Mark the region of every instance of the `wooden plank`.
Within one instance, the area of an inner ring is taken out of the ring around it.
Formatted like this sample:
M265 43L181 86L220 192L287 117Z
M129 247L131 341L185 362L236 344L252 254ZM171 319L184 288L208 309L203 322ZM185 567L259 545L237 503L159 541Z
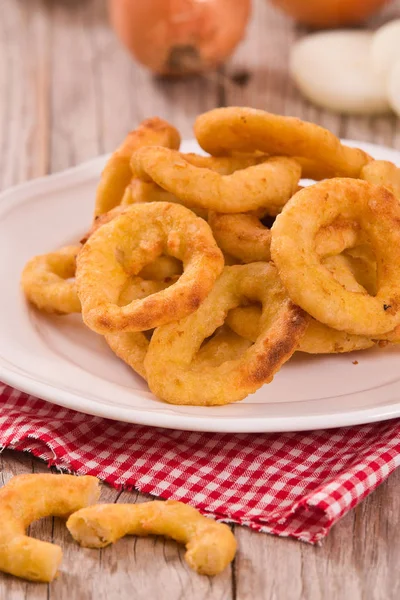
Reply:
M0 187L5 188L32 177L45 174L48 169L48 141L49 132L48 109L49 73L49 22L43 9L44 0L30 0L30 2L16 2L12 0L2 0L2 16L0 23L0 157L1 164L0 177Z
M170 120L179 128L183 137L193 137L192 124L198 113L214 107L217 103L219 84L202 78L178 81L167 81L156 77L136 63L119 42L109 25L105 4L96 0L88 0L84 3L68 5L56 3L52 11L52 26L57 35L52 35L52 152L51 167L53 171L67 167L92 157L99 153L112 151L122 140L128 131L146 117L157 115Z
M400 542L397 535L400 517L400 503L398 493L400 482L399 469L373 494L335 525L320 547L313 546L264 534L257 534L245 528L236 528L240 551L236 560L235 576L237 599L244 600L259 598L266 600L309 600L347 598L354 600L396 600L400 593L400 580L396 567L400 558Z
M91 34L86 22L91 13L91 9L95 10L96 2L70 3L61 3L55 2L47 9L52 28L51 49L52 60L51 73L51 171L58 171L77 164L95 156L99 153L99 99L95 81L96 75L95 58L91 41Z

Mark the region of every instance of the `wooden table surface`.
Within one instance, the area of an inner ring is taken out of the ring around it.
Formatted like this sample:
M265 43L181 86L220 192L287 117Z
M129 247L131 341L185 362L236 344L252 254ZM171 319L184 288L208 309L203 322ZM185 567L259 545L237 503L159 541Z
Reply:
M1 0L0 37L0 188L5 188L31 178L66 168L113 149L138 122L148 116L157 115L171 120L186 138L192 136L192 122L198 113L222 105L247 105L308 119L326 126L338 135L400 148L400 121L392 116L373 118L343 118L315 108L301 98L288 78L287 65L290 44L304 32L268 6L265 0L256 1L246 40L219 74L180 82L159 81L134 63L121 47L107 24L105 0ZM379 489L335 526L320 548L235 527L239 550L232 567L213 579L196 575L185 564L182 551L175 543L158 539L125 539L102 551L80 549L71 540L65 527L58 520L47 519L33 525L30 534L62 544L64 555L61 577L51 584L31 584L0 574L0 600L84 600L88 599L135 600L159 598L201 600L316 599L391 600L400 598L400 538L396 530L400 525L400 472L396 472ZM2 484L17 473L47 471L45 464L26 455L5 451L0 455ZM142 494L115 491L103 485L102 501L137 502L147 500ZM400 1L396 1L372 26L400 14ZM236 75L250 74L247 83L238 86Z

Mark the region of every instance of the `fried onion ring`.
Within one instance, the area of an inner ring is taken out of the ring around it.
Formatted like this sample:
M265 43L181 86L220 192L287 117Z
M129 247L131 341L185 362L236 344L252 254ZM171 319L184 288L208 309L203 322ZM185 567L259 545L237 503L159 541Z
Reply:
M124 141L118 149L114 152L104 168L97 191L95 209L95 216L98 216L112 209L120 203L126 189L133 176L130 165L130 159L133 152L139 148L144 146L153 145L164 146L175 149L179 149L180 143L180 136L178 131L171 125L167 122L157 117L153 117L145 120L134 130L129 133Z
M346 353L369 348L373 346L374 342L367 337L354 335L332 329L313 319L311 319L305 335L301 340L296 351L312 354L323 354ZM261 313L261 309L255 305L251 305L236 308L230 311L227 316L226 322L233 331L250 342L254 342L257 337L259 329Z
M73 537L81 546L93 548L102 548L116 541L126 535L163 535L186 545L185 559L190 567L200 574L212 576L222 572L233 559L236 552L236 540L229 527L204 516L193 507L177 501L168 500L164 501L156 501L134 504L101 504L77 511L67 520L67 527Z
M374 160L364 166L361 172L360 178L368 182L386 187L390 191L400 200L400 169L395 165L388 161L378 160Z
M76 278L78 293L82 306L83 320L90 328L99 333L123 331L144 331L184 317L196 310L207 295L224 266L223 256L216 244L208 224L183 206L169 203L134 204L121 214L95 231L86 243L78 256ZM163 254L168 254L183 262L184 271L178 281L166 289L142 299L134 300L128 305L120 307L118 301L120 294L130 277L138 274L144 266Z
M371 336L393 330L400 322L400 204L393 194L385 188L359 180L337 178L316 184L297 193L276 220L272 228L271 255L291 299L319 321L333 328L360 335ZM366 292L352 292L345 289L324 266L315 250L315 237L320 228L330 224L339 216L350 222L357 221L367 237L376 257L377 269L377 288L375 297Z
M112 351L122 360L144 379L146 379L146 375L144 367L144 359L148 349L149 343L149 339L151 332L128 332L106 333L104 336L105 340ZM135 300L145 298L162 290L173 284L176 280L177 276L173 277L167 277L166 280L147 280L140 277L134 277L129 279L119 295L118 306L124 306ZM152 270L157 266L157 261L163 258L171 258L169 257L161 257L143 269L141 273L150 266L153 276L160 274Z
M145 360L145 367L150 390L159 398L173 404L220 405L238 401L257 390L263 384L271 381L277 371L291 356L304 333L309 320L308 316L288 299L272 263L253 263L246 265L226 267L209 295L197 311L185 319L158 328L153 334ZM238 358L207 369L201 365L197 368L193 360L199 350L204 339L212 335L217 328L223 325L227 312L241 303L244 298L260 301L263 307L258 340Z
M75 276L76 260L81 248L80 246L66 246L54 252L36 256L28 261L22 273L21 284L27 299L40 310L45 312L59 314L80 313L81 308L74 281L69 280Z
M149 182L136 178L134 178L126 189L124 196L121 202L121 207L128 206L135 203L150 202L170 202L182 204L173 194L165 190L153 182ZM190 209L198 216L206 220L208 219L208 212L206 209L191 206Z
M180 201L189 207L199 207L226 213L248 212L264 206L276 215L296 190L301 174L301 170L297 162L292 159L281 157L268 158L256 165L240 169L228 175L223 175L211 169L194 166L179 152L165 148L152 146L147 148L142 148L133 154L131 162L139 176L144 180L149 179L175 195Z
M108 345L115 355L123 361L144 379L146 380L146 373L144 365L144 360L148 350L149 345L149 341L144 333L140 332L129 332L127 333L109 333L104 335L104 338Z
M194 358L194 364L196 369L200 369L212 367L218 367L227 361L238 359L252 344L252 342L240 336L231 330L228 326L224 325L216 331L212 338L204 343Z
M13 477L0 491L0 570L18 577L33 581L50 582L56 577L58 568L62 559L62 551L60 547L54 544L29 537L24 533L32 521L51 515L66 518L72 513L97 501L100 495L99 482L97 478L90 476L82 476L42 474L26 474Z
M229 107L214 109L197 117L194 127L196 137L201 147L214 156L238 152L251 152L260 151L267 154L297 157L308 159L303 165L303 175L315 179L337 176L346 177L359 177L361 169L371 159L366 153L359 149L345 146L329 131L317 125L292 117L281 116L246 107Z
M210 212L208 222L212 230L214 236L219 246L225 253L235 257L246 263L261 261L268 262L271 258L270 253L271 233L269 229L263 225L258 217L249 213L229 214Z

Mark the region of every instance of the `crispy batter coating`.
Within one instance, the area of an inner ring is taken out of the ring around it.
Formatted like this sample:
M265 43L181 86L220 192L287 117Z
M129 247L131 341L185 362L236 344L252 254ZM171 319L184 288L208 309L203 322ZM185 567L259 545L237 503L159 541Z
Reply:
M378 160L374 160L364 166L361 172L360 178L368 182L378 185L382 185L388 189L400 200L400 169L392 163L388 161Z
M210 212L208 222L213 232L213 234L219 246L223 252L240 260L244 263L263 261L268 262L271 257L270 253L271 233L269 228L263 225L261 221L256 215L248 213L230 214L226 214Z
M217 246L207 223L182 206L170 203L133 204L120 215L94 232L84 246L78 258L76 278L84 322L97 333L110 333L120 331L144 331L181 318L195 311L210 291L224 264L223 255ZM182 261L184 270L178 281L166 289L142 299L134 300L126 306L118 306L118 300L121 292L129 279L140 272L145 265L163 254L170 255Z
M164 146L175 149L179 149L180 143L180 134L174 127L167 122L157 117L153 117L145 120L134 130L129 133L119 148L114 152L104 168L97 191L95 209L95 217L104 213L119 205L124 195L126 188L132 179L133 175L130 165L130 159L133 152L141 147L149 145L155 145Z
M297 350L298 351L310 354L327 354L342 353L360 350L372 347L374 343L372 340L364 336L357 336L341 331L335 330L312 319L304 336L300 341ZM250 341L255 341L258 335L261 313L261 309L255 305L237 307L230 311L227 316L226 323L240 336Z
M212 576L222 572L233 559L236 552L236 540L229 527L203 516L194 508L177 501L168 500L164 501L154 501L136 504L103 504L78 511L67 520L67 527L71 534L83 547L101 548L113 543L125 535L162 535L186 545L185 559L190 567L201 574Z
M307 315L289 300L272 263L259 263L226 267L209 295L197 311L184 319L158 328L153 334L145 360L145 366L149 387L156 396L168 402L177 404L212 405L225 404L237 401L256 391L262 384L270 382L277 371L293 353L305 331L309 320ZM262 315L259 333L256 342L238 358L209 368L197 368L194 359L205 339L224 323L228 311L241 304L245 298L262 303Z
M77 256L81 248L80 246L67 246L56 251L34 257L28 261L22 273L21 280L22 288L28 300L40 310L49 313L64 314L80 312L81 308L74 280L70 280L75 276Z
M277 214L296 190L301 174L301 170L297 162L292 159L283 157L264 158L261 162L257 159L258 164L240 169L224 176L218 172L209 168L195 166L188 161L184 154L162 147L148 147L140 149L132 155L132 163L139 176L144 179L149 179L170 192L186 205L228 213L247 212L261 207L270 210L271 214Z
M243 107L228 107L214 109L197 117L194 127L196 138L203 149L213 155L218 155L239 152L251 152L260 151L267 154L297 157L308 160L302 162L303 176L313 179L321 179L327 177L359 177L362 167L371 159L364 151L343 145L337 137L329 131L317 125L296 118L277 115L260 110Z
M351 333L370 337L393 330L400 322L400 204L394 195L385 188L359 180L337 178L313 185L296 194L277 218L272 228L271 256L277 266L279 274L291 298L317 320L331 327ZM374 297L365 291L348 291L337 281L323 264L315 250L315 237L320 228L330 224L339 216L350 222L356 221L367 237L376 259L377 267L377 287Z
M144 181L138 178L134 178L127 187L123 198L121 202L121 207L128 206L135 203L148 202L171 202L180 204L184 204L171 193L165 190L153 182ZM198 216L206 220L208 219L208 210L198 207L191 206L190 209Z
M76 477L71 475L28 474L14 477L0 491L0 570L25 579L36 581L50 582L56 577L58 568L62 559L62 551L60 547L53 544L28 537L25 532L30 523L36 520L50 515L66 518L72 513L97 501L100 493L97 478L89 476Z

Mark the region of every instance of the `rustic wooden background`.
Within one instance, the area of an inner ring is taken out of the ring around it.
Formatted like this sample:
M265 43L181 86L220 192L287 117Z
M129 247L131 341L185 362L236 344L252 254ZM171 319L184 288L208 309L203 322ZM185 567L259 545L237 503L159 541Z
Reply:
M184 137L192 137L192 122L198 113L217 106L230 104L249 105L314 121L329 128L338 135L400 148L400 121L393 116L374 118L343 118L315 108L301 98L287 75L287 63L290 44L305 32L270 7L265 0L256 0L253 17L245 41L221 72L207 77L172 83L155 79L131 60L108 27L105 0L1 0L0 29L0 189L5 188L28 179L66 168L113 149L130 129L146 116L157 115L169 119L179 127ZM232 567L214 579L198 576L188 569L176 544L162 539L125 539L102 551L79 549L71 540L65 527L57 520L48 519L31 526L31 534L61 544L64 549L62 575L51 585L28 583L0 574L0 600L90 600L137 600L159 598L201 600L337 600L397 600L400 596L400 540L396 530L400 526L399 471L373 494L335 526L321 548L251 532L245 528L235 527L240 549ZM6 451L1 454L1 484L17 473L46 471L46 466L28 456ZM119 493L104 486L102 501L137 502L146 500L145 496L134 493ZM396 0L370 27L400 15L400 0Z

